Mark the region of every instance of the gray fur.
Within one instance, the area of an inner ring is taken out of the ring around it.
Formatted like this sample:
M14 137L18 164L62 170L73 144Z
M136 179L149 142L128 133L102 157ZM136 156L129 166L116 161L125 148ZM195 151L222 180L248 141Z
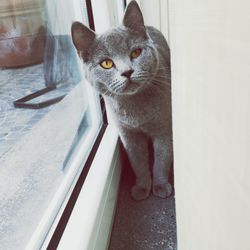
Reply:
M103 96L106 104L111 112L118 128L121 139L127 153L136 177L136 183L131 192L134 199L139 200L147 198L150 193L151 187L154 195L165 198L171 194L172 188L168 180L169 171L172 161L172 141L171 94L170 51L164 36L156 29L152 27L145 27L143 23L143 18L139 8L136 2L132 1L128 6L124 16L123 25L112 29L101 35L97 35L82 24L76 22L72 26L72 39L83 61L86 78ZM154 154L153 174L150 171L148 156L148 144L150 140L153 144ZM108 69L103 69L100 65L100 61L109 58L114 62L115 67ZM131 51L137 48L142 48L141 55L135 59L130 58ZM125 77L122 73L134 70L130 78Z

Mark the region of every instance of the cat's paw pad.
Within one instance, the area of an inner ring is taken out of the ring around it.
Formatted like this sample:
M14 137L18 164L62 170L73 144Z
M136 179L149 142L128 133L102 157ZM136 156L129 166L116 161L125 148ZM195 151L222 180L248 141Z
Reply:
M133 198L134 199L139 201L140 200L146 199L149 196L150 192L150 188L140 187L135 185L135 186L132 187L131 191L131 195Z
M162 198L166 198L170 196L172 193L172 188L171 184L167 183L162 183L164 184L154 184L153 187L153 194L158 197Z

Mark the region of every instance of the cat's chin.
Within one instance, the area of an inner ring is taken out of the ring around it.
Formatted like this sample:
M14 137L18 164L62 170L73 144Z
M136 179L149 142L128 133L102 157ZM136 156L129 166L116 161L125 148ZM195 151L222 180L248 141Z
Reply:
M121 96L130 96L135 94L139 91L137 90L127 90L129 91L125 91L121 93L118 94Z
M126 87L118 93L117 94L117 95L124 96L133 95L137 93L142 89L142 85L138 83L133 81L129 81L126 85Z

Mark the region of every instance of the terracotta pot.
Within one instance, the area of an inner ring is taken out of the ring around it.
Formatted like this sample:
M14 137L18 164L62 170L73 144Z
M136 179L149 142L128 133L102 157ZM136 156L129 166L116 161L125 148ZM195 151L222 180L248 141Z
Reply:
M45 27L44 8L45 4L44 0L1 0L0 3L0 67L17 67L40 63L43 61L43 56L44 52L46 31Z

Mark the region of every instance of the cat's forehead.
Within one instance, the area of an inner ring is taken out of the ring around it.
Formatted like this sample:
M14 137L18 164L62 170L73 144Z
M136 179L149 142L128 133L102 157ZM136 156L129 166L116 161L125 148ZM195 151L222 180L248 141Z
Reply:
M99 35L96 40L96 45L99 51L104 51L108 53L125 53L136 43L140 43L141 40L142 42L142 38L138 36L134 35L129 32L125 28L119 27L118 28L114 28L109 30L103 34Z

